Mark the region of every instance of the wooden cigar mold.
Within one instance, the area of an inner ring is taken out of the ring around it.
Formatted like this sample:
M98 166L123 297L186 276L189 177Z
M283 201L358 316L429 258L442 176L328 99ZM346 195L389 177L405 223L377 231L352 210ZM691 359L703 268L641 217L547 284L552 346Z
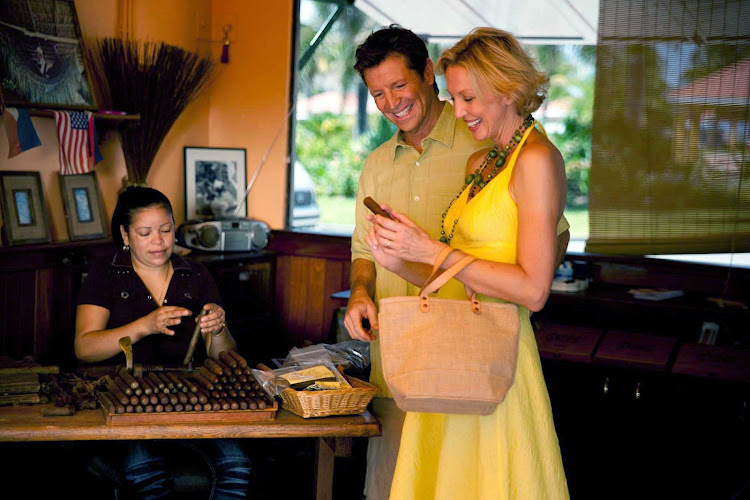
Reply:
M220 353L218 360L209 359L196 370L186 371L149 372L135 377L124 369L119 370L108 382L109 391L99 393L99 402L108 424L151 423L155 422L194 423L217 421L250 421L275 419L278 403L266 395L253 376L245 360L233 350Z

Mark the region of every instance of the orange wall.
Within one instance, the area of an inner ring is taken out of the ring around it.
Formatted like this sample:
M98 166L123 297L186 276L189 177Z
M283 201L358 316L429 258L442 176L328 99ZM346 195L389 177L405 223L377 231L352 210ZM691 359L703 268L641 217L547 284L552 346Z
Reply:
M285 225L287 157L286 108L288 102L290 44L292 24L292 2L266 2L263 7L252 7L257 3L240 0L133 0L133 37L138 40L163 41L218 58L221 45L198 40L202 38L221 39L223 24L232 24L230 61L228 65L219 64L218 76L206 93L188 106L167 135L149 172L148 184L164 192L172 200L177 224L184 222L184 146L207 146L247 148L247 176L249 180L280 126L285 127L250 195L247 215L266 221L276 229ZM0 170L41 171L53 242L68 240L57 174L59 167L57 142L53 119L32 118L43 146L27 151L12 159L7 159L8 144L4 128L0 120ZM100 149L105 159L96 168L106 220L110 219L126 169L117 134L110 131ZM115 36L117 20L117 0L75 0L84 43L89 43L96 37Z
M284 228L286 221L288 126L289 81L293 9L291 1L264 1L213 0L212 5L212 29L215 38L220 38L224 24L232 24L229 65L222 65L222 75L211 89L210 122L210 144L219 147L241 147L247 149L247 181L249 182L279 131L280 135L270 151L266 162L248 196L248 216L266 221L272 228ZM218 44L215 49L218 58L220 48Z

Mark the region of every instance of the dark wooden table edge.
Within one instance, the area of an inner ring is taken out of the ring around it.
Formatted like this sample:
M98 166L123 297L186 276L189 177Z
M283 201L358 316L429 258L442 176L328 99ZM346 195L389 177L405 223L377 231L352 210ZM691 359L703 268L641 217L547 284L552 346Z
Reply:
M368 411L360 415L323 417L304 419L284 410L279 410L276 420L199 424L106 424L100 410L83 410L74 416L52 417L42 417L40 412L43 405L33 405L20 410L15 407L0 407L0 442L49 441L80 441L142 439L146 440L165 439L262 438L284 438L289 437L310 438L361 437L379 436L381 432L380 422ZM7 416L10 411L20 417L31 415L35 410L39 416L23 421L11 421Z

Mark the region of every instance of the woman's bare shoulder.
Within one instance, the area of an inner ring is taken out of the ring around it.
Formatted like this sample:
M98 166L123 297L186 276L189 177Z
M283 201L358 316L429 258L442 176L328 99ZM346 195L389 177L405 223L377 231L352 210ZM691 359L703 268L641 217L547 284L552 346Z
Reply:
M560 151L548 138L536 130L534 133L530 135L519 154L517 162L520 166L535 165L541 168L548 167L554 169L562 169L564 172L564 160Z
M556 190L564 194L566 187L566 177L564 160L558 148L541 133L532 134L524 145L518 157L517 162L512 174L510 187L512 196L517 200L515 196L521 186L535 186L539 187L549 185L549 180Z

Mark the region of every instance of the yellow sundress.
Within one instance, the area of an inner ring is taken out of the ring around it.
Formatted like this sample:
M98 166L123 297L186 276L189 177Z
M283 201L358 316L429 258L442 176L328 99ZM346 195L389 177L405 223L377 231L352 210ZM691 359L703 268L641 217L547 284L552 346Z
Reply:
M407 413L402 433L400 448L390 496L391 500L502 500L507 499L548 500L569 498L568 489L550 405L528 309L520 306L521 326L517 368L514 384L509 390L504 401L488 416L418 413ZM451 245L478 258L514 264L517 259L518 209L509 192L509 183L519 150L534 127L529 127L505 168L467 204L468 189L464 190L448 211L446 221L458 220ZM439 292L437 296L466 299L463 283L451 279Z

